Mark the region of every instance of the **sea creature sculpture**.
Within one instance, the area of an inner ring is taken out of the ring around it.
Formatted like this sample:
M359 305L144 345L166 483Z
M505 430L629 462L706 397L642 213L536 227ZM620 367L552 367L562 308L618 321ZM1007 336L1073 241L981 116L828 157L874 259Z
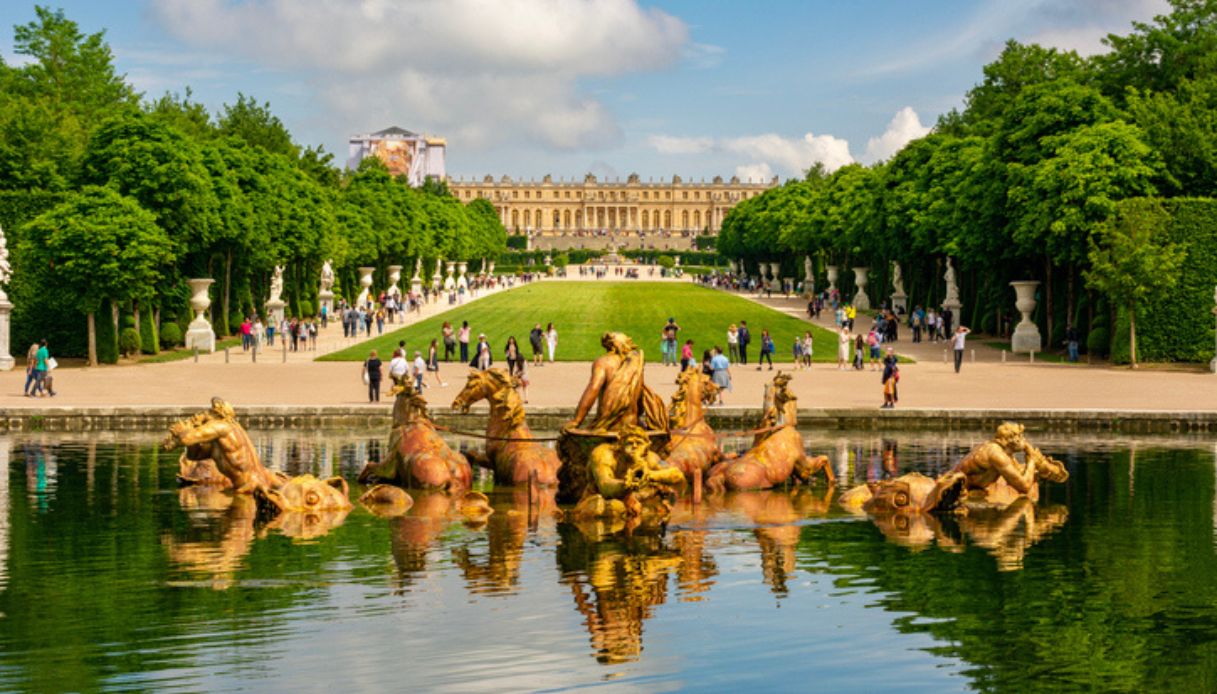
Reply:
M211 399L211 408L170 426L169 434L161 444L166 451L185 445L186 450L179 462L181 471L191 477L178 476L180 481L205 480L208 484L216 481L205 461L210 460L216 471L227 479L236 493L252 493L259 489L274 489L283 483L284 478L263 466L247 433L237 420L234 408L220 397ZM199 465L185 465L192 461Z
M471 405L485 398L490 405L486 450L481 454L466 452L466 456L476 464L493 470L496 484L519 485L528 483L534 473L537 486L548 487L557 485L560 461L556 451L534 440L533 435L525 420L525 412L516 388L517 382L506 370L496 368L485 371L471 370L465 387L454 399L452 407L464 413L469 412Z

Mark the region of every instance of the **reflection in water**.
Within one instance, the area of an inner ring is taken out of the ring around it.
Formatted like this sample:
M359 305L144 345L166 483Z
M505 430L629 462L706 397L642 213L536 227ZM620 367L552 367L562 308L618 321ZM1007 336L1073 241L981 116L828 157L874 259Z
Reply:
M559 526L561 542L557 552L558 565L562 573L561 582L569 587L577 609L584 616L584 624L591 635L591 643L597 659L604 663L620 663L636 659L642 651L643 622L653 616L655 607L666 601L668 581L682 563L682 554L666 545L662 536L654 534L615 535L603 536L601 525L564 523Z
M10 458L12 443L11 437L5 434L0 434L0 592L4 591L8 581L8 566L10 521L9 480Z
M926 689L973 687L993 691L1033 689L1178 690L1215 680L1217 667L1204 646L1217 640L1217 500L1212 449L1111 451L1075 443L1069 484L1046 492L1044 501L972 508L966 516L856 518L839 509L834 489L731 493L696 505L682 498L663 532L627 534L619 528L559 522L551 492L530 501L525 489L489 492L493 515L470 522L451 496L418 492L405 515L383 520L359 506L343 517L295 517L276 524L259 523L251 499L210 488L175 488L176 456L158 454L154 441L88 441L16 436L0 489L0 690L227 689L249 667L265 668L287 688L315 688L334 675L302 668L324 643L327 662L364 663L364 685L392 685L400 676L400 655L367 647L431 629L431 636L410 641L410 675L428 689L468 688L470 667L494 673L504 652L519 658L519 671L563 673L565 687L584 686L609 675L642 689L687 686L709 671L750 683L809 682L837 672L836 689L856 688L860 670L877 689L913 676ZM865 481L915 469L933 475L952 466L972 441L942 438L914 441L869 435L841 437L836 461L843 480ZM374 439L367 436L264 436L254 435L287 472L354 476ZM545 644L516 644L528 624L544 624ZM878 642L894 644L881 659L869 647ZM1052 672L1052 683L1028 679L1031 672ZM478 643L453 650L473 629ZM831 451L835 438L812 446ZM0 436L0 464L9 449ZM775 660L773 643L787 644Z

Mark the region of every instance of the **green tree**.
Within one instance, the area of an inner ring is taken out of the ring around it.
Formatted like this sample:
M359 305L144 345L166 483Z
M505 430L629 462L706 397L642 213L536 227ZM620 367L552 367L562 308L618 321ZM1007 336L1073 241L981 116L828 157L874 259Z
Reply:
M259 105L255 99L239 92L236 104L225 104L218 119L218 129L221 135L237 137L251 145L294 159L299 155L299 148L292 140L290 133L277 116L272 113L269 102Z
M148 297L153 294L166 269L174 261L173 245L150 212L142 209L136 201L107 188L89 186L29 223L16 252L23 271L33 274L41 291L55 295L62 304L75 306L86 314L88 329L88 363L97 364L95 313L107 302L124 302Z
M1089 286L1105 293L1126 310L1129 316L1130 359L1133 368L1137 368L1136 323L1136 309L1153 293L1170 291L1177 280L1177 273L1185 255L1185 248L1167 239L1164 220L1170 218L1159 208L1155 206L1150 208L1132 208L1102 226L1090 237L1089 268L1084 274Z

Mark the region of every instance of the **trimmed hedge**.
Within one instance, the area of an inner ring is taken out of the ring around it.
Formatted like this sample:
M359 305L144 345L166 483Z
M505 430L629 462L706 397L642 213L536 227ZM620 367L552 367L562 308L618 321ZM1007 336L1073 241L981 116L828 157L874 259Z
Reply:
M181 328L177 323L171 322L161 324L159 332L160 345L165 349L171 349L179 345L183 344L184 338L183 332Z
M126 327L121 330L119 337L119 350L122 355L128 357L133 355L139 352L141 348L141 340L139 332L133 327Z
M1169 218L1166 223L1167 234L1173 242L1184 245L1186 252L1175 287L1169 291L1152 296L1137 310L1137 339L1139 359L1149 361L1207 362L1214 357L1214 287L1217 283L1217 199L1178 198L1158 201L1147 199L1132 199L1121 202L1118 214L1126 210L1143 215L1157 204ZM1121 307L1111 334L1111 355L1114 362L1126 364L1129 360L1128 315Z
M159 343L152 309L143 309L140 314L140 319L138 328L141 342L140 346L142 353L151 355L159 353Z

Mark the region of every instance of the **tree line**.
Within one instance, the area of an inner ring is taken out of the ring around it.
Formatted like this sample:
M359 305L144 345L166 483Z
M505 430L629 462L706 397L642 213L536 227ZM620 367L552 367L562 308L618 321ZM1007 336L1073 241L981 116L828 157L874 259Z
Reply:
M358 292L358 266L376 266L378 286L385 286L386 266L423 260L428 273L438 257L459 262L496 257L505 247L506 233L489 201L459 202L442 181L429 180L417 189L392 176L378 159L367 158L355 172L340 170L322 147L300 147L268 104L243 94L213 115L186 92L147 99L118 74L103 32L86 34L62 12L36 7L34 20L14 28L14 52L27 60L21 65L0 64L0 220L11 249L15 345L53 336L59 354L89 354L91 361L117 361L121 334L132 330L143 352L154 352L182 331L170 328L162 341L160 327L190 322L186 278L213 277L211 320L219 335L232 332L244 316L263 311L274 266L284 266L284 298L294 316L314 313L320 267L332 259L339 295L352 297Z
M753 267L759 261L785 261L785 274L803 277L802 256L812 256L821 287L826 264L841 266L844 297L853 294L851 266L872 268L868 292L877 300L891 296L891 263L900 263L910 304L937 305L944 297L944 261L950 256L957 264L966 325L1004 335L1016 318L1010 280L1041 280L1036 318L1050 346L1061 344L1067 325L1076 325L1092 352L1119 354L1136 364L1136 315L1177 286L1180 275L1200 273L1210 289L1217 279L1210 234L1201 239L1169 233L1170 225L1132 201L1171 199L1210 208L1217 185L1217 0L1171 0L1171 11L1147 23L1134 23L1128 35L1108 35L1107 52L1084 59L1075 52L1010 41L966 96L965 105L940 117L930 135L912 141L889 160L869 166L853 164L829 173L819 164L798 179L737 205L724 220L718 250ZM1199 347L1152 353L1155 358L1185 358L1214 353L1211 315L1171 317Z

